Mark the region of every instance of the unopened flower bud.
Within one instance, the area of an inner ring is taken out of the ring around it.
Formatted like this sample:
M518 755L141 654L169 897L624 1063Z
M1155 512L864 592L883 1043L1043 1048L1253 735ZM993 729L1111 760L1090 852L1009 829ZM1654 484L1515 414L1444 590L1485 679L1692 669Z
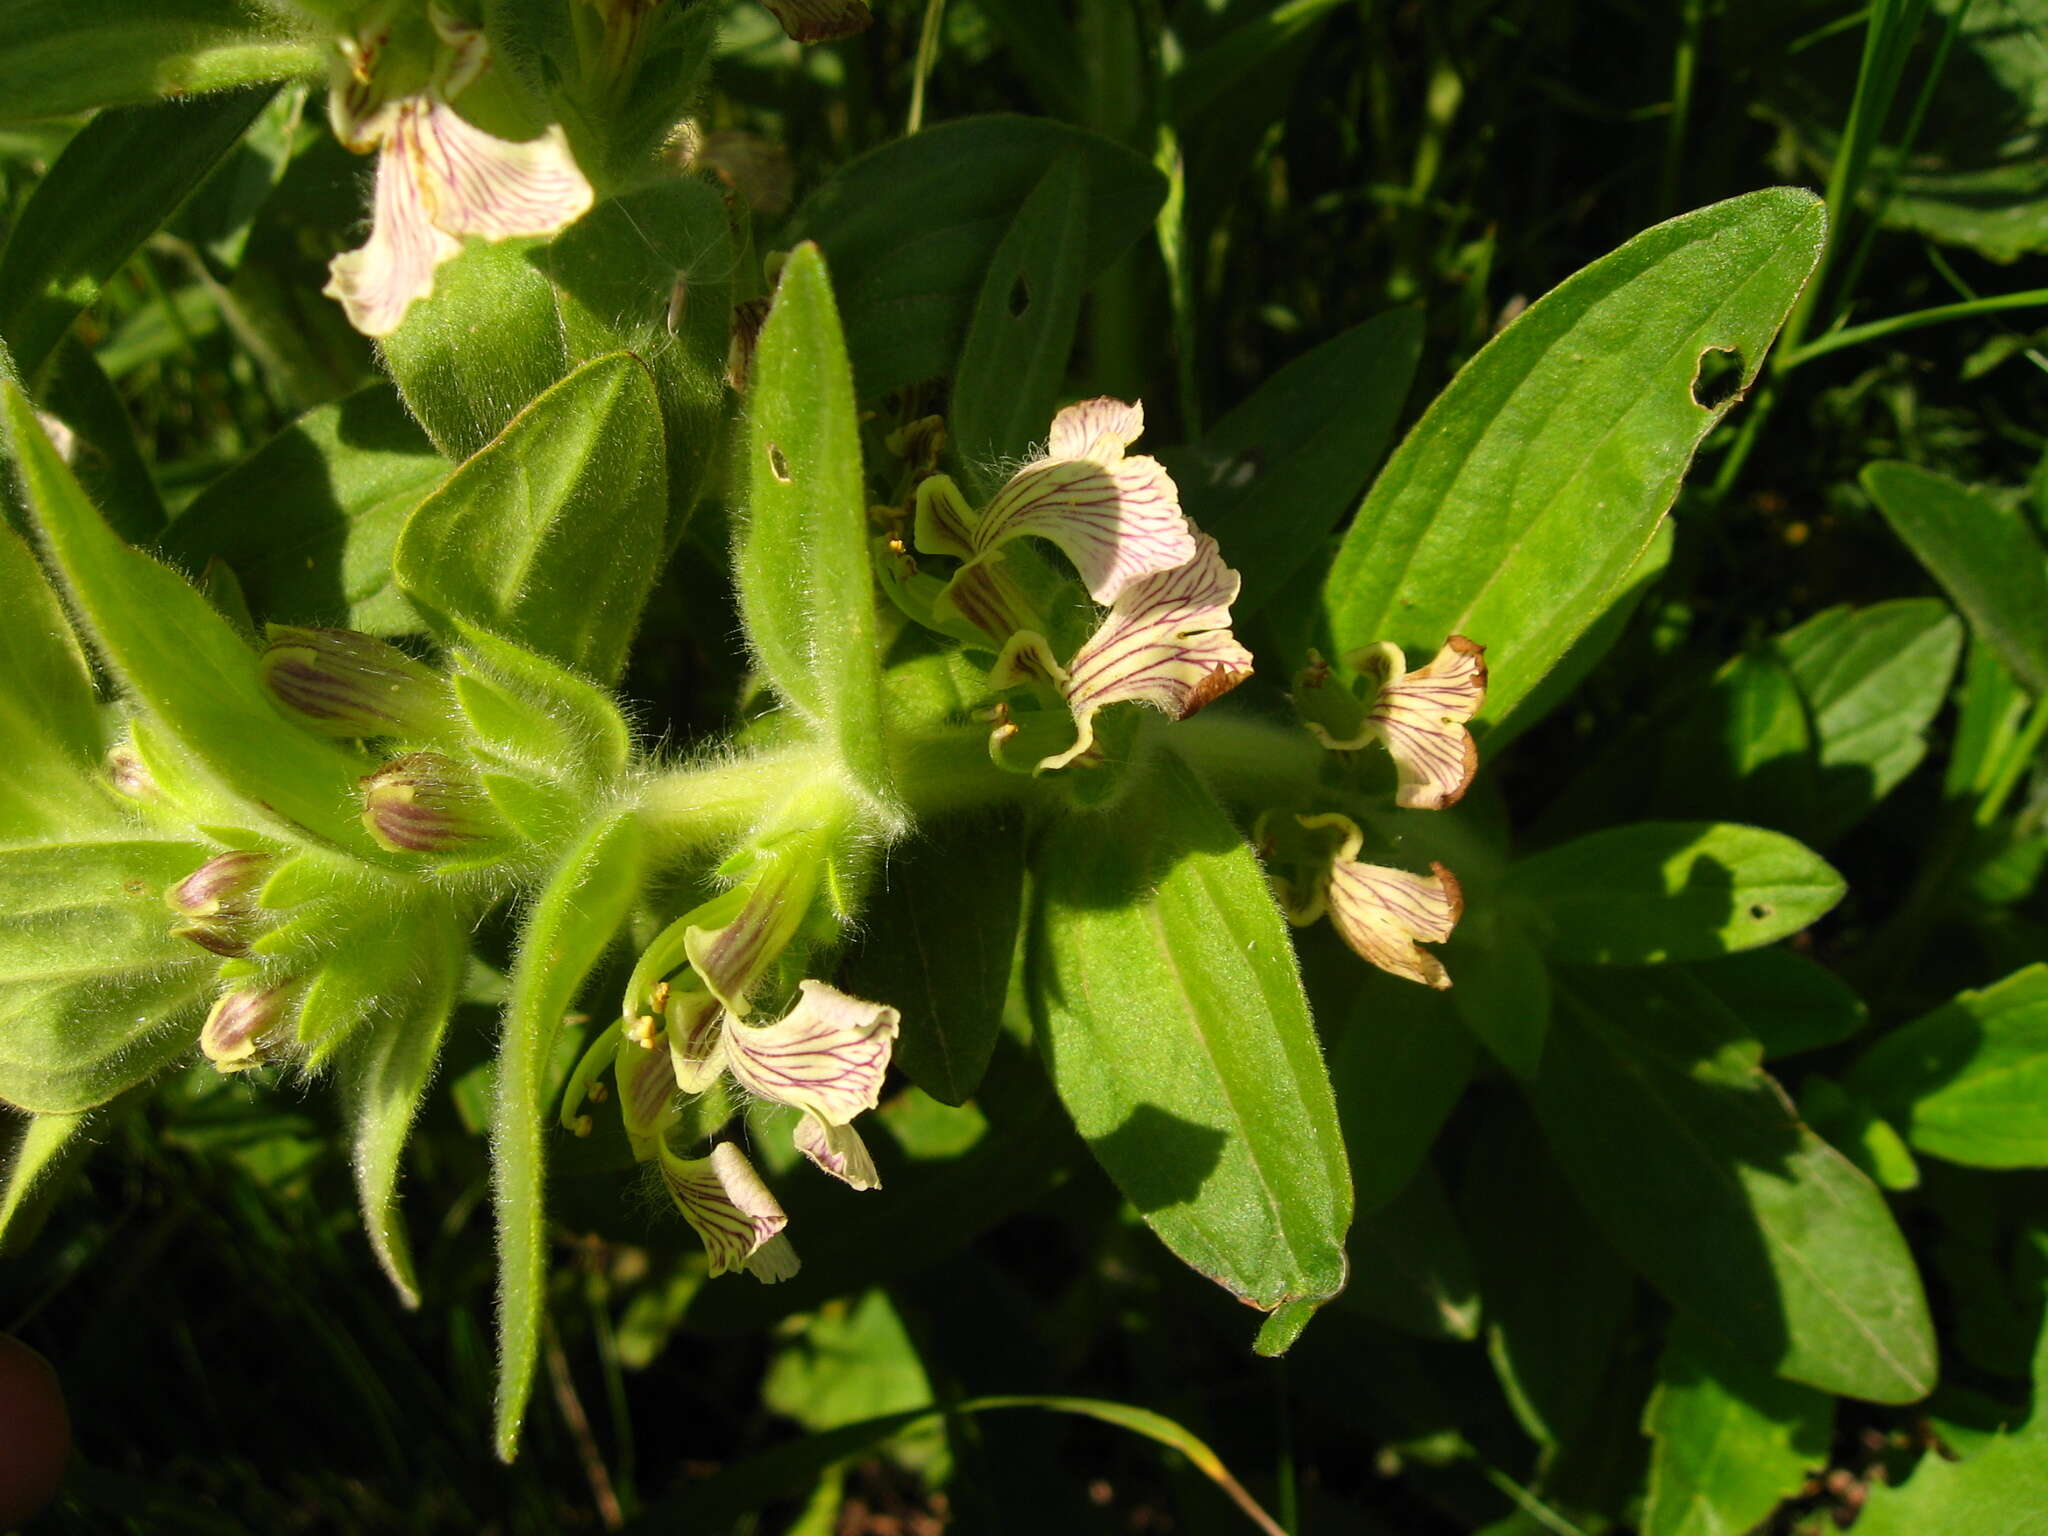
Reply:
M214 1005L201 1032L200 1043L203 1054L221 1073L239 1071L264 1063L269 1048L278 1040L297 993L296 983L288 982L276 985L242 987L223 994Z
M192 921L173 930L174 935L188 939L215 954L231 957L246 955L258 925L255 895L277 864L273 855L254 851L235 851L216 855L165 892L166 905Z
M392 852L442 854L469 852L502 835L504 829L492 811L483 788L462 765L439 753L419 752L396 758L360 781L363 789L363 824L378 845Z
M322 734L350 738L379 737L426 738L443 728L452 708L447 685L436 672L385 642L350 630L272 626L258 666L270 692L301 724Z
M104 769L113 788L124 797L135 800L153 800L159 797L158 786L140 756L131 745L121 744L109 750L104 759Z

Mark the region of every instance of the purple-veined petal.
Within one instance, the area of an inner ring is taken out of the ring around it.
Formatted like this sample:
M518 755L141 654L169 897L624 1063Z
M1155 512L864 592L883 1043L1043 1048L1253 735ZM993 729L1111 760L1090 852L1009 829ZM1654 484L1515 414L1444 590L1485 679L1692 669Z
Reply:
M572 158L561 126L553 125L536 138L520 142L501 140L476 128L445 103L427 97L425 110L416 114L419 175L430 217L439 229L452 236L475 236L489 240L551 234L580 218L594 200L594 191Z
M362 247L333 258L325 294L340 301L352 326L364 335L382 337L397 329L411 303L432 293L436 266L460 252L459 242L435 223L420 181L417 123L422 104L418 98L394 104L377 165L371 235Z
M1147 575L1180 567L1195 556L1195 539L1171 477L1155 459L1140 456L1105 464L1094 458L1048 459L1022 469L999 491L972 531L977 558L984 559L1009 540L1029 535L1047 539L1065 552L1096 602L1111 606L1130 584Z
M1106 396L1067 406L1056 413L1049 435L1047 459L1090 459L1109 467L1116 464L1144 430L1143 402L1122 402Z
M663 1182L682 1215L705 1243L712 1276L747 1267L761 1249L783 1233L788 1217L736 1144L729 1141L717 1144L706 1159L683 1159L662 1143L657 1149ZM755 1269L758 1277L770 1282L785 1275ZM783 1268L772 1259L768 1269Z
M717 998L684 985L672 988L664 1012L670 1071L674 1086L687 1095L703 1092L725 1069L723 1009Z
M864 0L762 0L766 7L775 17L790 38L800 43L812 43L831 40L861 32L873 23L872 13Z
M651 1047L621 1034L614 1056L614 1074L618 1089L619 1106L627 1137L637 1156L643 1161L652 1156L654 1145L674 1119L677 1085L665 1041L658 1036Z
M977 518L950 477L943 474L934 474L919 482L915 493L913 539L918 550L925 554L967 559L974 554L973 531Z
M214 1004L201 1030L200 1045L204 1055L219 1072L230 1073L263 1064L285 1034L285 1026L297 999L297 983L244 986L223 994Z
M1063 690L1076 722L1077 741L1066 753L1043 760L1042 768L1061 768L1093 747L1093 714L1112 703L1129 700L1148 704L1182 720L1250 676L1254 659L1229 631L1229 608L1239 591L1240 576L1223 564L1214 539L1197 534L1194 557L1177 569L1148 575L1124 591L1096 632L1073 657Z
M780 1022L765 1026L747 1026L728 1020L724 1035L726 1063L738 1083L759 1097L804 1110L829 1125L841 1126L877 1104L901 1017L895 1008L854 998L819 981L801 981L799 1002Z
M755 880L736 916L717 928L690 927L684 934L684 950L699 981L731 1014L742 1015L748 1010L750 993L796 935L807 912L816 881L815 864L800 850L771 858Z
M1339 814L1297 817L1303 828L1338 828L1345 838L1333 859L1324 892L1329 917L1347 944L1364 960L1392 974L1441 990L1452 983L1438 958L1417 948L1419 942L1437 943L1449 939L1463 910L1463 894L1453 874L1441 864L1433 863L1429 876L1363 863L1355 859L1364 839L1357 825Z
M809 1114L803 1114L793 1130L793 1144L819 1168L859 1191L880 1188L880 1179L864 1142L852 1127L828 1125Z
M785 1234L777 1234L764 1243L751 1254L745 1264L745 1269L763 1283L774 1284L794 1277L801 1268L797 1253Z
M1384 743L1398 770L1397 804L1411 808L1442 809L1455 804L1469 786L1478 766L1477 747L1465 725L1483 704L1487 679L1483 647L1460 635L1452 635L1429 664L1413 672L1404 672L1405 660L1398 647L1384 642L1352 657L1355 669L1379 684L1363 726ZM1363 735L1354 742L1324 742L1339 747L1363 745Z

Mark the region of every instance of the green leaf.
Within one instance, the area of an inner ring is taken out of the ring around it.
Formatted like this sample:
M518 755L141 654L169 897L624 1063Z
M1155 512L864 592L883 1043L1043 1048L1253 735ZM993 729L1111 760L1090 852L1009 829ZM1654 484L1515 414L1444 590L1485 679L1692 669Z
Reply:
M23 539L0 523L0 589L9 599L0 610L0 739L8 744L0 757L0 839L14 841L107 819L110 803L88 776L96 770L104 743L88 665L57 600Z
M1614 1247L1665 1296L1761 1367L1827 1391L1888 1403L1912 1402L1930 1391L1936 1379L1935 1344L1922 1287L1906 1244L1879 1192L1852 1164L1801 1124L1779 1088L1755 1066L1758 1051L1687 969L1581 970L1558 977L1558 1007L1542 1072L1529 1091L1547 1140L1578 1196Z
M1170 756L1112 815L1068 818L1046 838L1037 862L1040 890L1031 975L1036 1030L1059 1094L1099 1161L1149 1225L1180 1258L1246 1302L1265 1310L1334 1296L1344 1284L1343 1235L1351 1217L1351 1190L1334 1101L1282 921L1255 858L1192 772Z
M1681 1319L1673 1328L1659 1365L1658 1385L1646 1412L1644 1428L1654 1442L1642 1536L1742 1536L1766 1522L1781 1500L1799 1492L1809 1472L1823 1470L1829 1459L1834 1403L1823 1391L1774 1378L1731 1354L1718 1339Z
M69 1114L96 1107L190 1048L198 1033L200 1003L209 993L215 958L171 932L175 918L162 901L164 889L199 866L208 850L189 843L124 839L39 844L0 849L0 1099L36 1113Z
M1192 53L1170 77L1169 114L1179 122L1189 123L1253 70L1275 56L1339 5L1342 0L1289 0L1269 8Z
M1085 280L1090 282L1150 226L1165 196L1165 180L1144 160L1108 138L1050 120L998 115L942 123L878 149L838 169L796 210L786 239L816 241L831 265L846 329L846 344L863 398L949 372L960 349L986 274L1015 214L1057 160L1072 153L1085 165L1087 186Z
M158 97L189 97L248 83L317 75L325 63L321 44L262 24L243 0L96 0L82 5L73 0L13 0L0 11L0 75L9 85L0 102L0 118L11 121L73 115L99 107L143 103Z
M1454 632L1490 647L1486 719L1503 718L1613 601L1665 513L1697 446L1733 403L1699 404L1692 389L1703 358L1733 352L1745 389L1818 259L1826 233L1822 204L1808 192L1782 187L1739 197L1658 225L1569 279L1528 309L1466 366L1410 432L1359 511L1325 586L1325 608L1339 652L1390 639L1412 655L1430 656Z
M893 851L861 920L871 939L850 958L848 988L858 995L888 1002L899 1008L903 1020L893 1059L911 1081L944 1104L963 1105L981 1083L999 1033L1021 918L1026 832L1015 822L956 818Z
M274 87L253 87L202 99L113 108L99 114L69 143L23 207L0 254L0 331L24 377L33 377L79 313L97 301L101 287L201 182L248 128L274 92ZM6 39L0 36L0 57L5 57Z
M1944 700L1959 657L1964 627L1938 599L1903 599L1854 610L1844 607L1829 609L1773 640L1772 649L1790 670L1805 699L1820 766L1816 803L1807 819L1780 821L1812 843L1823 846L1844 832L1912 771L1928 751L1924 733Z
M206 488L168 529L162 544L167 556L196 571L215 558L231 566L258 619L345 627L388 636L420 629L419 617L391 581L391 554L409 514L452 468L434 449L389 386L380 382L307 413Z
M1845 892L1844 881L1828 864L1793 839L1764 829L1724 823L1646 822L1598 832L1516 862L1509 870L1503 893L1558 960L1624 965L1702 959L1771 943L1803 929L1834 906Z
M668 478L668 538L663 549L672 547L700 494L724 460L727 393L725 374L730 339L736 261L724 201L715 185L697 178L676 178L605 200L557 237L545 254L562 331L572 363L619 350L632 350L651 370L662 410Z
M377 1258L407 1307L419 1306L419 1287L397 1193L401 1156L438 1059L442 1039L457 997L467 955L467 926L444 900L431 899L406 911L406 929L380 957L384 962L379 998L384 1010L346 1068L343 1101L350 1128L352 1159L365 1228Z
M1809 816L1817 788L1817 764L1805 699L1789 668L1768 651L1738 656L1724 666L1685 715L1654 730L1661 741L1653 803L1660 813L1677 818L1715 816L1763 822Z
M1275 597L1289 579L1322 553L1328 534L1354 506L1386 451L1419 361L1423 332L1422 311L1413 307L1391 310L1352 327L1288 363L1209 429L1196 444L1160 455L1175 476L1188 516L1217 539L1225 560L1243 577L1233 614L1246 619Z
M1521 1077L1533 1076L1538 1069L1550 1015L1550 987L1548 969L1541 946L1513 920L1510 909L1482 910L1462 919L1443 955L1455 983L1448 994L1456 1015L1502 1065Z
M1479 1330L1479 1298L1470 1251L1435 1169L1425 1164L1407 1186L1379 1209L1359 1216L1347 1241L1352 1271L1336 1305L1425 1339L1473 1339Z
M1877 463L1866 468L1860 480L1894 530L2028 690L2037 696L2048 694L2048 555L2019 514L1946 477L1907 463Z
M1807 1073L1800 1081L1798 1108L1802 1119L1818 1134L1831 1143L1880 1187L1894 1191L1917 1189L1920 1179L1919 1167L1897 1130L1863 1098L1820 1073Z
M1861 1031L1868 1024L1868 1010L1862 999L1834 972L1788 947L1771 947L1695 965L1690 971L1761 1045L1767 1061L1837 1043Z
M1358 1214L1376 1211L1411 1183L1472 1073L1474 1053L1471 1037L1458 1024L1442 994L1374 970L1354 977L1355 997L1330 1053L1329 1072L1340 1115Z
M1629 1318L1635 1279L1591 1224L1543 1144L1536 1126L1517 1105L1489 1103L1467 1161L1459 1210L1473 1246L1485 1318L1488 1354L1515 1415L1530 1435L1544 1445L1563 1446L1578 1442L1612 1376L1612 1364Z
M495 242L469 241L459 255L435 268L433 293L411 304L400 327L380 343L383 360L407 406L442 455L459 462L477 454L501 434L528 404L570 372L571 359L546 271L543 242L526 238Z
M31 1116L21 1122L13 1137L12 1154L7 1160L4 1181L0 1181L0 1254L23 1250L32 1239L47 1193L69 1164L75 1162L93 1143L83 1134L93 1118L86 1114L45 1114Z
M1850 1077L1850 1086L1901 1125L1911 1146L1949 1161L1984 1168L2048 1167L2048 965L2033 964L1982 991L1965 991L1947 1004L1884 1037L1861 1058Z
M1902 1488L1874 1485L1856 1524L1857 1536L1945 1536L1949 1533L1966 1533L1970 1536L2039 1536L2041 1511L2048 1508L2048 1327L2042 1327L2033 1362L2033 1405L2026 1422L2001 1434L1959 1462L1951 1462L1935 1451L1926 1452Z
M263 689L252 650L191 586L165 566L123 544L98 516L36 422L27 401L12 385L3 385L10 444L48 550L108 663L161 725L163 734L240 801L252 824L292 841L323 840L378 863L386 862L349 809L355 800L361 761L292 725Z
M548 1069L562 1020L639 895L644 845L638 822L629 814L600 818L575 842L527 913L516 952L498 1062L492 1148L500 1275L498 1384L495 1442L501 1460L512 1461L528 1405L546 1301L547 1231L545 1205Z
M1086 170L1078 154L1068 153L1058 158L1023 203L989 264L955 371L948 416L960 459L976 471L1014 459L1045 435L1065 380L1087 280Z
M757 344L746 450L747 515L735 549L735 577L748 637L762 669L793 710L825 738L872 809L896 820L881 712L879 645L859 437L853 390L830 280L816 246L805 245L791 253Z
M617 681L664 551L665 490L661 421L651 377L638 359L622 352L585 364L527 406L497 440L460 467L413 512L392 557L396 581L446 638L457 638L463 621L515 641L606 683Z

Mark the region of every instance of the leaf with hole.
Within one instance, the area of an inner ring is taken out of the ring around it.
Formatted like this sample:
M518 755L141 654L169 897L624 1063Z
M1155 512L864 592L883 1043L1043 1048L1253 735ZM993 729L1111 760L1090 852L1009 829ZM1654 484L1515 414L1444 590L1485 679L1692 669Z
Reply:
M1338 651L1391 640L1412 654L1432 655L1448 634L1462 633L1489 647L1488 719L1504 718L1614 600L1670 504L1697 447L1734 401L1703 407L1692 392L1703 356L1733 350L1748 383L1818 260L1826 233L1822 204L1805 191L1783 188L1748 194L1658 225L1577 274L1526 310L1458 374L1397 449L1360 509L1324 587L1324 606Z

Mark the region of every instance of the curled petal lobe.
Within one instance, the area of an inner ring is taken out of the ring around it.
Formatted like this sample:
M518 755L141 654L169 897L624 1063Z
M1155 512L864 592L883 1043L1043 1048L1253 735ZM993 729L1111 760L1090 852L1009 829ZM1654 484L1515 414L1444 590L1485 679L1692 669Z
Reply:
M1340 825L1350 830L1333 862L1325 890L1328 916L1344 940L1361 958L1390 973L1437 989L1449 987L1450 980L1439 959L1417 947L1420 942L1435 943L1449 939L1462 912L1463 896L1457 881L1442 864L1432 864L1429 876L1359 862L1354 856L1362 840L1355 826L1340 816L1300 817L1304 827Z
M652 1049L622 1036L615 1054L615 1075L619 1090L619 1106L629 1141L638 1156L645 1158L654 1139L659 1138L675 1117L676 1081L666 1053L659 1040Z
M474 235L489 240L550 234L579 219L594 201L594 191L573 160L560 125L552 125L537 138L521 142L503 141L473 126L445 103L429 99L418 116L419 128L415 143L434 224L452 236Z
M747 1012L751 991L795 937L808 908L817 873L808 860L800 855L775 858L748 892L740 911L731 920L715 928L692 926L685 931L684 948L693 970L714 998L734 1015Z
M788 1218L737 1145L729 1141L717 1144L706 1159L689 1159L678 1156L663 1143L658 1150L663 1182L684 1218L705 1243L712 1276L743 1268L752 1269L761 1280L771 1283L795 1272L795 1256L783 1239L775 1253L762 1257L762 1250L781 1239Z
M1406 808L1443 809L1455 804L1469 786L1478 766L1477 748L1466 726L1484 702L1487 675L1482 647L1461 635L1453 635L1425 667L1405 673L1402 651L1390 644L1375 645L1352 659L1358 671L1379 684L1364 721L1364 731L1380 738L1397 766L1397 803ZM1324 742L1339 747L1363 744L1363 733L1356 742Z
M1047 459L1089 459L1110 468L1123 460L1124 452L1144 431L1143 402L1122 402L1107 396L1067 406L1056 414L1049 435Z
M1184 566L1147 576L1122 593L1094 635L1081 647L1070 664L1063 690L1075 720L1078 740L1067 752L1041 762L1043 768L1062 767L1093 746L1092 717L1106 705L1127 700L1148 704L1179 720L1186 718L1251 675L1253 657L1231 634L1229 609L1239 590L1240 576L1223 564L1214 539L1198 534L1194 555Z
M417 122L418 102L408 101L393 106L376 172L372 232L364 246L333 258L325 294L341 302L352 326L363 334L379 338L396 330L411 303L432 293L436 266L460 252L459 241L436 225L421 180Z
M1195 555L1195 537L1180 506L1177 487L1160 463L1148 457L1120 458L1108 465L1094 458L1046 459L1023 469L998 492L972 532L977 555L984 558L1010 539L1031 535L1049 540L1066 554L1096 602L1110 606L1135 580L1183 565Z
M832 1126L842 1126L877 1104L901 1018L895 1008L854 998L820 982L808 979L800 984L801 999L783 1020L768 1026L746 1026L728 1020L724 1037L726 1062L737 1082L760 1097L801 1109Z
M880 1188L880 1179L864 1142L851 1126L830 1126L806 1113L800 1118L793 1132L793 1144L819 1168L859 1191Z
M973 533L976 517L951 478L943 474L934 474L919 483L916 490L913 535L917 547L922 553L968 559L974 554Z

